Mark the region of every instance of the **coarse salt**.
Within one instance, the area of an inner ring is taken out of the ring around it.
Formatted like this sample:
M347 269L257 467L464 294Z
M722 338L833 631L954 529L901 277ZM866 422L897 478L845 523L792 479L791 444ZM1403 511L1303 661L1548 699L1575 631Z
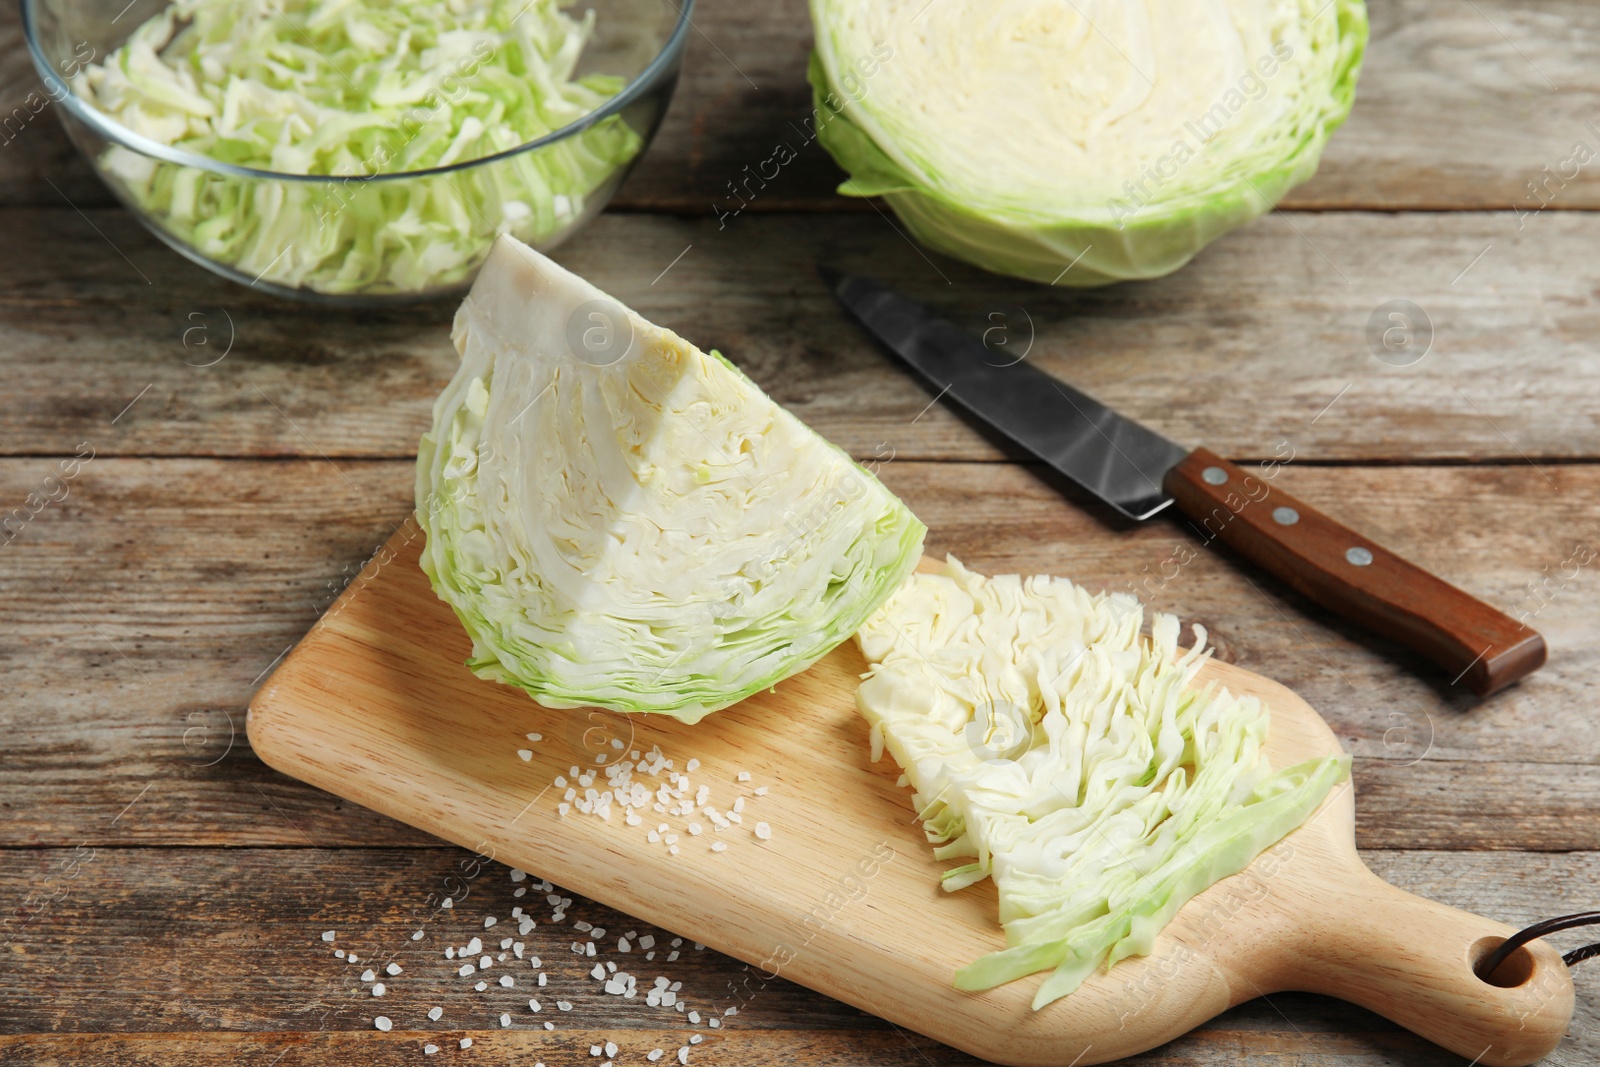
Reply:
M321 940L325 942L333 942L336 937L336 932L333 930L326 930L321 935Z
M437 1021L442 1017L443 1011L442 1007L436 1006L431 1008L427 1014L430 1021Z
M392 1022L387 1016L379 1016L374 1019L374 1024L377 1030L384 1032L389 1032L392 1027Z

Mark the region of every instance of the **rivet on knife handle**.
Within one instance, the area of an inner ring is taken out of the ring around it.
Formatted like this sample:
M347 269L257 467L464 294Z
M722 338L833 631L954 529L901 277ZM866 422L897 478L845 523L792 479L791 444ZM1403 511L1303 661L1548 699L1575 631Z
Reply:
M1164 488L1206 540L1219 540L1329 610L1423 654L1481 696L1496 692L1530 673L1546 662L1546 646L1539 633L1356 533L1254 474L1199 448L1167 473Z

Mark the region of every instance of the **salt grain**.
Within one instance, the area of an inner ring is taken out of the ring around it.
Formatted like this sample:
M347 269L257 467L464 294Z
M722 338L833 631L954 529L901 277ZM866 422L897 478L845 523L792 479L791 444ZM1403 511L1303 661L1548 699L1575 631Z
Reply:
M397 963L391 962L385 969L387 974L391 976L395 976L402 973L402 967Z
M509 974L505 974L499 979L499 983L502 987L509 988L513 987L515 983L513 976Z
M496 924L497 920L494 916L486 916L483 922L484 928L487 929L492 927Z
M530 1010L537 1013L542 1009L538 1001L530 998L528 1002Z
M372 986L371 995L375 997L380 997L386 994L386 986L382 983L377 983Z
M427 1016L430 1021L437 1021L442 1017L443 1011L442 1007L438 1006L435 1006L428 1011Z
M664 1054L662 1049L657 1048L648 1053L646 1059L652 1062L658 1061L662 1056Z
M608 1041L605 1045L605 1054L608 1058L612 1058L616 1056L618 1051L618 1046L613 1042Z
M519 749L517 752L518 757L525 762L531 761L533 754L531 750L525 749Z
M462 1049L466 1049L472 1047L473 1041L472 1037L462 1037L459 1042L459 1047Z
M458 971L458 976L465 977L472 975L476 969L470 964L463 964Z
M423 1051L425 1055L431 1055L436 1054L439 1050L439 1046L432 1044L428 1044L424 1046Z
M770 840L772 836L772 832L769 824L765 822L758 822L754 829L755 836L759 839L764 840Z
M374 1024L377 1030L384 1032L389 1032L392 1027L392 1022L387 1016L379 1016L374 1019Z
M505 1029L511 1025L511 1016L507 1013L502 1013L500 1017L500 1025Z
M479 992L485 991L488 987L487 982L483 981L480 981L475 984L474 989Z
M333 942L336 937L336 932L333 930L326 930L321 935L321 940L325 942Z
M370 982L374 980L376 976L374 970L368 969L361 974L360 979L363 982Z

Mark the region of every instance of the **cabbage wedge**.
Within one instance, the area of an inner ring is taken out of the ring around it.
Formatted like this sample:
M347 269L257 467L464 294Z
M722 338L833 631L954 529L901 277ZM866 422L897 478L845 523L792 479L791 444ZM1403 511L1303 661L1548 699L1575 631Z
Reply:
M1210 241L1271 209L1288 189L1312 176L1329 137L1349 113L1369 28L1363 0L859 0L810 0L816 43L809 73L816 105L816 137L851 177L839 189L848 196L882 196L923 244L987 269L1050 284L1081 287L1162 275L1178 269Z
M520 687L542 705L662 713L692 722L800 671L849 638L916 565L925 528L878 480L766 396L731 364L658 327L513 238L501 237L456 316L453 335L462 363L433 408L433 427L420 443L416 490L417 515L427 535L422 564L437 594L452 607L474 642L469 667L480 676Z
M964 861L943 875L944 889L956 891L988 877L995 881L1008 948L975 961L956 974L956 987L977 991L1049 970L1033 1001L1035 1009L1073 992L1096 969L1151 950L1156 936L1187 900L1234 873L1313 814L1350 765L1343 753L1273 772L1263 753L1270 713L1257 700L1190 684L1207 657L1201 627L1194 648L1180 652L1174 616L1155 614L1148 639L1140 635L1145 613L1136 599L1122 594L1095 596L1061 578L983 578L951 560L939 575L917 574L868 620L857 637L872 670L858 690L858 708L870 724L873 760L887 747L916 792L912 799L937 858Z

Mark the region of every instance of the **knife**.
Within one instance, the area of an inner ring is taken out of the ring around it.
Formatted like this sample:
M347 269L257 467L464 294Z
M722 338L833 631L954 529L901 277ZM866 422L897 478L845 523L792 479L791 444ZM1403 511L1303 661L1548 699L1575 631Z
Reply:
M1548 652L1539 633L1346 527L1251 472L1201 447L1190 451L1026 362L996 367L983 343L916 303L867 278L847 276L824 268L822 273L837 299L863 326L937 391L1129 519L1144 520L1174 505L1205 542L1220 541L1326 609L1425 656L1481 697L1505 688L1543 665Z

